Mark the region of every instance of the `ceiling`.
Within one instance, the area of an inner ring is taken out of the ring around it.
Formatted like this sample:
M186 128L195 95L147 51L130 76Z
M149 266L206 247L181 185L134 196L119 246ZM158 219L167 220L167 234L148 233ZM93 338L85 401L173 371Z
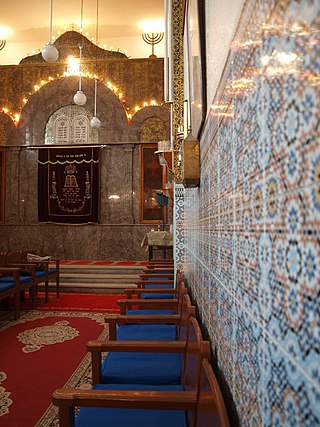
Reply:
M148 57L151 53L151 46L146 44L141 37L142 32L156 32L163 31L163 0L54 0L52 18L53 25L52 34L56 38L65 31L72 30L79 31L81 20L83 24L83 34L95 43L97 37L99 46L108 49L119 50L131 58ZM8 30L7 41L4 49L0 51L0 65L13 64L18 64L22 58L39 52L50 39L50 0L25 0L21 1L6 2L6 6L1 7L0 22L0 36L2 27ZM163 40L155 48L155 54L159 57L163 56ZM143 29L143 24L146 20L153 22L151 28ZM84 6L81 14L81 5ZM1 4L5 0L0 0Z

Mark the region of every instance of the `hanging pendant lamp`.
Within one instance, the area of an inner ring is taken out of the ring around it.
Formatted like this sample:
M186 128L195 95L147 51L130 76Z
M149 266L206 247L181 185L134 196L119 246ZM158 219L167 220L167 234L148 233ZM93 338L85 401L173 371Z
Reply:
M101 125L101 122L97 116L97 86L98 80L95 75L95 84L94 103L94 116L91 120L90 122L91 128L95 129L99 129ZM96 69L97 67L97 57L98 39L98 18L99 4L99 0L97 0L96 5Z
M86 103L87 99L85 94L83 93L82 88L82 72L81 68L82 50L82 45L79 45L80 54L79 65L79 89L76 93L73 98L75 104L79 106L83 106Z
M59 53L56 47L53 45L52 40L52 25L53 5L53 0L51 0L50 5L50 39L48 43L44 46L41 53L44 60L49 63L54 62L58 59Z
M94 104L94 117L91 119L90 124L93 129L99 129L101 125L101 121L99 119L96 115L97 109L97 84L98 80L99 79L95 78L95 87Z

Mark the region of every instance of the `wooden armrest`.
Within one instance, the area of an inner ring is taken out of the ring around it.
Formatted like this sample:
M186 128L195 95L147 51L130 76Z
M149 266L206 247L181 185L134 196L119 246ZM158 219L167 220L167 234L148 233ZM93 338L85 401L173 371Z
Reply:
M138 306L140 310L141 309L160 309L175 310L177 309L179 300L177 299L127 299L122 299L117 301L120 307L120 314L125 315L127 308Z
M137 282L134 283L139 284L170 284L174 283L174 281L173 279L163 280L144 280L142 279Z
M29 264L28 262L24 262L22 263L16 263L8 264L8 267L12 267L17 268L21 270L26 268L31 270L32 274L34 274L36 270L37 264L35 263L31 263Z
M126 294L128 299L131 299L133 295L134 294L138 296L140 299L142 294L155 294L153 293L162 294L171 294L176 295L181 293L181 289L171 288L138 288L134 289L124 289L124 293Z
M176 314L177 315L160 315L162 314L156 315L128 315L130 316L118 314L113 317L109 318L109 316L104 317L106 322L112 321L111 322L115 321L117 323L122 324L151 323L149 322L155 323L159 323L163 324L168 323L179 324L181 316Z
M185 341L112 341L92 340L87 343L87 350L92 353L111 352L146 352L155 353L182 353L185 351L186 343Z
M63 389L57 389L52 396L54 405L67 408L77 406L124 408L150 409L185 410L196 410L196 391L155 391L103 390L89 390L65 388Z
M134 305L144 305L148 306L148 305L152 306L152 304L158 303L165 306L168 305L173 305L177 303L179 301L176 299L120 299L117 301L119 305L123 303L131 306Z
M8 273L9 272L20 272L21 269L17 267L0 267L0 272Z

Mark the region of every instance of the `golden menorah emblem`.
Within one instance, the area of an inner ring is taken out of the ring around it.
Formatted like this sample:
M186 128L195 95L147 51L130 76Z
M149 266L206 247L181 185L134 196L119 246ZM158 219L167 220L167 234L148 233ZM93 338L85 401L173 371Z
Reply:
M142 35L143 41L152 46L152 54L148 57L152 58L157 56L154 53L154 46L159 43L163 40L164 34L163 32L158 32L160 33L143 33Z
M5 47L6 43L6 39L0 39L0 51Z

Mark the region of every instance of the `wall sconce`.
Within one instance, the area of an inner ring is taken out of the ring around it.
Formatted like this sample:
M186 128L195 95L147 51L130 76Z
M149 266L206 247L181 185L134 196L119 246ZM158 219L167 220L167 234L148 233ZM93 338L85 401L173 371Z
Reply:
M184 187L189 188L193 188L199 186L200 178L200 145L199 140L194 137L190 132L183 142L183 183Z

